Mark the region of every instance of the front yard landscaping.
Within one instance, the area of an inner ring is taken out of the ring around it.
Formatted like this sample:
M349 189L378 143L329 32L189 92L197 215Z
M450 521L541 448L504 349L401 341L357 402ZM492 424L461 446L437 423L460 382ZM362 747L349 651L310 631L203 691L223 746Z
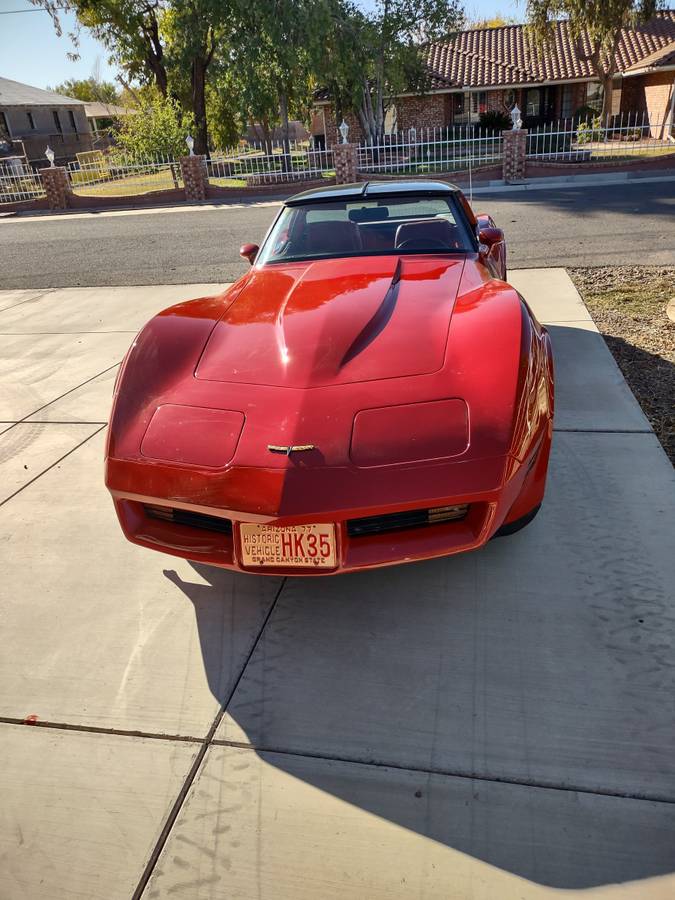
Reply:
M668 318L666 311L669 301L675 297L675 267L619 266L596 268L572 268L568 271L629 385L648 418L671 461L675 466L675 323Z

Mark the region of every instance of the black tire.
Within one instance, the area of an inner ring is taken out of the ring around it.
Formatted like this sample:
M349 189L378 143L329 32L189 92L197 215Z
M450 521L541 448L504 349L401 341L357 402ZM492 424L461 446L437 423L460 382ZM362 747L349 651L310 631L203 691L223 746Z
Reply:
M526 527L536 516L541 508L541 504L539 504L525 515L511 523L504 525L493 535L493 539L514 534Z

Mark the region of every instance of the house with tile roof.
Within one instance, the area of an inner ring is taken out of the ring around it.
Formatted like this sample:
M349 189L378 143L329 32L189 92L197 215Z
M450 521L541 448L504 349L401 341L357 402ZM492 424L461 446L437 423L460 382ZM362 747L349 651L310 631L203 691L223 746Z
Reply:
M572 118L582 106L601 110L603 98L602 88L585 56L592 50L587 36L577 45L565 20L554 23L552 40L546 48L537 47L525 24L465 30L447 42L430 44L425 50L430 85L425 95L405 94L396 97L387 117L387 130L404 131L410 128L437 128L478 124L481 112L493 109L506 112L518 104L525 127L531 128L555 121ZM663 123L672 118L675 99L675 10L663 10L642 26L622 31L616 53L617 72L612 89L612 114L645 114L651 122ZM339 140L330 99L326 92L318 92L317 107L321 112L325 138L329 145ZM351 114L347 119L350 140L357 141L363 137L357 117Z

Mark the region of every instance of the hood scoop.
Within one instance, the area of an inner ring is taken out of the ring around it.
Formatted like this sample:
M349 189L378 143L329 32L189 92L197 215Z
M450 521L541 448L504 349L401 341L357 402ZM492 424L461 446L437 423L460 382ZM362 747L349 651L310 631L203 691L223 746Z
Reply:
M464 262L462 257L391 256L322 260L300 264L270 265L254 271L247 283L211 333L195 373L197 378L211 381L238 382L302 388L432 373L442 368L451 316Z

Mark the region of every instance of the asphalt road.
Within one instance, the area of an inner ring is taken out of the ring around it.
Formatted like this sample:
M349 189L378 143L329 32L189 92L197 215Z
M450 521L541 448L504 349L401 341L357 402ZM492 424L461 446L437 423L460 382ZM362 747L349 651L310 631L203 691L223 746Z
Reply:
M246 270L237 252L242 242L261 240L274 214L274 203L261 204L185 209L13 218L0 220L0 288L48 288L77 286L132 285L232 281ZM477 211L489 211L508 235L510 268L527 268L547 266L598 266L608 264L672 264L675 260L675 182L666 182L489 194L474 197Z

